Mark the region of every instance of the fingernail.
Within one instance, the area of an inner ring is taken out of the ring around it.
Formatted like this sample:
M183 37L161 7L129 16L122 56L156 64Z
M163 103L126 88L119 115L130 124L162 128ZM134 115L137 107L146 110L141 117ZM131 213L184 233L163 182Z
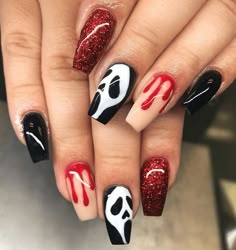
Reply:
M141 171L141 196L142 200L143 212L145 216L161 216L163 211L166 199L168 188L169 169L169 165L167 160L163 158L152 158L144 163L143 167Z
M190 115L196 112L202 107L209 102L219 89L222 83L222 75L216 70L209 70L205 72L196 80L196 82L193 87L187 95L187 96L183 104Z
M90 170L88 166L84 163L74 163L69 165L66 171L66 176L67 188L69 193L75 210L80 220L84 221L93 219L97 217L97 212L96 195L94 181Z
M98 121L104 124L108 123L112 118L118 111L128 98L134 86L135 81L136 77L136 73L134 69L128 65L123 63L118 63L113 65L109 68L101 81L99 85L96 93L91 104L88 114L93 118Z
M48 136L48 132L46 124L43 118L40 114L35 112L32 112L25 115L22 122L23 126L23 130L24 136L28 150L30 154L32 161L35 163L45 160L48 160L49 158Z
M175 81L171 75L161 73L163 74L158 74L153 77L150 82L146 85L134 104L127 117L126 120L138 133L153 121L156 117L164 111L167 105L171 99L173 95L175 87Z
M116 22L112 14L108 10L104 9L96 9L89 17L84 26L81 32L74 58L73 67L88 74L90 73L97 63L102 55L102 54L110 42L116 25Z
M105 191L104 196L104 213L106 224L107 229L110 240L113 245L122 245L129 244L130 240L132 225L133 212L132 201L132 197L129 189L123 186L112 186Z

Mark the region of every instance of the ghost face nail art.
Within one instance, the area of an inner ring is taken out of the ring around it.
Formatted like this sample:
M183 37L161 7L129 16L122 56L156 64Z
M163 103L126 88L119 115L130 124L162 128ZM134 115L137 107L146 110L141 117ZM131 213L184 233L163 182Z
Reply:
M107 229L110 240L113 245L122 245L130 243L130 239L132 224L133 213L132 202L132 197L129 189L123 186L112 186L105 191L104 196L104 212Z
M97 217L97 211L96 198L95 187L92 175L90 170L88 166L84 163L74 163L69 165L66 171L65 175L67 184L67 188L71 198L73 205L78 216L81 221L93 219Z
M169 167L169 163L165 158L153 158L145 162L141 171L141 192L143 211L144 215L149 216L161 216L164 208L166 197L168 189Z
M125 102L129 96L133 88L136 78L136 74L133 68L126 64L122 63L117 63L110 67L107 71L100 83L97 90L92 102L88 113L91 117L104 124L108 123L112 118L116 114L120 108Z
M196 83L192 89L191 89L186 98L183 104L190 115L196 112L202 107L209 102L219 89L222 83L222 76L219 71L213 70L209 70L205 72L196 80Z
M163 112L170 101L174 93L175 85L175 81L173 77L168 74L164 73L159 73L161 74L154 75L150 82L146 85L134 104L127 117L126 121L138 132L142 130L154 119Z
M48 136L48 132L46 124L42 116L38 113L34 112L30 112L24 116L22 124L23 126L23 130L24 136L28 150L30 154L32 161L35 163L45 160L49 160L49 155Z

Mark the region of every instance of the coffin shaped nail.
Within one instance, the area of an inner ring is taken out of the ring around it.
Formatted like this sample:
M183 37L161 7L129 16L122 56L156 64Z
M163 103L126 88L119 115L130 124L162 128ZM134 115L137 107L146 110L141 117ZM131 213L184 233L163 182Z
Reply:
M90 170L87 164L83 163L74 163L69 165L66 171L66 176L67 188L69 193L75 210L80 220L84 221L93 219L97 217L97 212L96 195L94 181Z
M209 70L205 72L196 80L195 79L195 83L193 87L187 95L187 96L183 104L190 115L196 112L202 107L209 102L219 89L222 83L222 77L221 73L216 70Z
M169 167L168 161L166 159L157 157L158 158L153 158L145 162L141 171L141 192L143 211L144 215L149 216L161 216L162 214L166 199L168 189Z
M157 116L163 112L171 99L173 95L175 87L175 81L171 75L167 74L161 73L153 76L151 80L144 88L135 102L126 119L126 120L135 130L139 132L151 123Z
M35 163L41 161L50 159L49 158L48 135L48 132L46 124L43 118L40 114L35 112L31 112L31 113L26 114L23 119L23 132L27 147L33 162Z
M134 86L135 81L136 77L136 73L133 68L126 64L122 63L118 63L111 66L107 71L100 83L97 90L92 102L88 113L91 117L104 124L108 123L112 118L118 111L125 102L129 96Z
M129 189L123 186L112 186L105 191L104 196L104 213L106 224L107 230L110 240L113 245L122 245L129 244L131 235L132 224L133 212L132 201L132 197Z
M73 67L85 73L89 74L97 63L111 40L116 24L116 22L111 12L105 9L96 9L89 17L84 26L81 32L77 47L74 58Z

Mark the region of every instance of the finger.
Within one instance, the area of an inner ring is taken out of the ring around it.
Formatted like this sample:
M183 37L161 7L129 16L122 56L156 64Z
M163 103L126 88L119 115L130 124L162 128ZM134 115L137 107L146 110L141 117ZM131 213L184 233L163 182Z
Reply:
M214 97L218 96L224 91L232 84L236 77L236 67L232 67L232 65L235 65L236 59L236 37L226 48L226 49L221 52L206 68L193 83L193 87L186 96L184 101L184 105L189 114L193 114L210 101Z
M224 1L211 0L206 3L201 10L185 29L155 63L151 69L146 75L136 90L134 97L135 103L130 112L126 120L132 127L138 131L143 129L154 119L160 114L166 112L172 108L180 97L189 86L189 85L199 72L232 41L236 34L236 16L232 10L236 9L236 2L228 0ZM218 30L224 30L224 36L219 35ZM231 4L231 10L229 7L226 3Z
M40 5L42 10L43 24L42 61L42 70L45 92L51 123L51 132L53 148L53 160L56 179L59 190L66 198L70 198L78 216L82 221L92 219L97 216L96 196L94 186L91 170L93 170L93 156L91 132L90 123L86 112L89 102L88 82L86 77L82 76L79 72L75 72L71 66L71 64L76 37L75 30L75 22L80 1L69 0L67 1L58 1L56 10L54 1L41 0Z
M139 177L139 154L140 146L139 135L130 129L124 121L125 116L129 107L125 105L117 117L104 129L104 125L93 122L93 134L95 154L96 177L97 195L99 215L106 220L107 230L112 244L128 244L130 240L132 221L133 214L137 212L139 204Z
M87 0L82 2L80 9L79 15L78 26L77 28L79 36L79 40L75 54L73 66L77 69L89 74L93 69L101 57L104 52L112 45L118 36L122 29L127 19L135 5L138 0L129 0L109 1L101 0L97 1L91 0Z
M180 161L182 134L184 119L184 109L178 106L169 112L153 122L142 133L141 161L143 165L141 172L141 191L143 211L145 216L161 216L163 211L168 190L173 184L176 177Z
M20 3L16 0L10 0L8 1L1 1L0 11L1 21L1 31L2 47L4 63L4 69L7 91L10 116L15 131L18 137L21 141L26 143L33 162L37 162L43 160L47 160L49 156L48 149L48 132L46 124L48 115L45 101L43 88L40 71L41 59L41 23L40 10L37 1L27 0Z
M96 85L100 81L97 92L95 95L89 110L89 115L93 118L105 124L114 116L119 109L126 101L131 93L136 81L138 82L142 78L144 74L151 66L157 57L183 28L197 11L205 1L203 0L194 1L184 0L177 1L173 0L167 1L161 1L151 0L147 2L143 0L138 2L121 35L116 43L99 64L93 76L93 81ZM110 95L107 93L110 86ZM101 95L101 92L106 92L106 94ZM101 96L101 103L99 96Z

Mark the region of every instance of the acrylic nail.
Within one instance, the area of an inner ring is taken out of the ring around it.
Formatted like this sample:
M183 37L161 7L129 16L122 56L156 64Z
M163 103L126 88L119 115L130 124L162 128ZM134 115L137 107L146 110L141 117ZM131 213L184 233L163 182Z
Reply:
M153 76L150 82L145 86L143 90L138 97L128 115L126 119L127 123L129 123L138 133L142 130L152 122L157 116L163 112L170 101L173 95L175 87L175 81L173 77L168 74L164 73L160 73Z
M123 63L116 63L109 68L105 74L99 85L90 107L88 114L93 118L98 121L104 124L108 123L112 118L118 111L128 98L134 86L136 78L136 73L134 69L128 65Z
M110 240L113 245L122 245L129 244L131 235L132 223L133 213L132 200L132 196L128 188L122 186L117 185L110 187L104 192L104 213L106 224L107 230Z
M83 163L74 163L70 164L66 170L66 178L67 188L69 193L75 210L80 220L84 221L93 219L97 217L97 212L96 195L94 182L92 174L87 164Z
M85 73L89 74L97 63L110 42L116 26L116 21L113 16L111 12L105 9L95 9L89 17L82 29L75 54L74 58L73 67Z
M36 163L40 161L47 160L49 159L48 135L48 132L46 124L43 118L40 114L35 112L32 112L25 115L22 122L24 136L29 153L33 162Z
M196 79L193 87L187 95L187 96L183 104L190 115L196 112L205 105L212 99L219 89L222 83L222 76L220 72L216 70L210 70L206 71Z
M169 168L169 164L166 159L157 157L158 158L153 158L145 162L141 171L141 196L142 200L143 212L145 216L161 216L163 211L166 199L168 188Z

